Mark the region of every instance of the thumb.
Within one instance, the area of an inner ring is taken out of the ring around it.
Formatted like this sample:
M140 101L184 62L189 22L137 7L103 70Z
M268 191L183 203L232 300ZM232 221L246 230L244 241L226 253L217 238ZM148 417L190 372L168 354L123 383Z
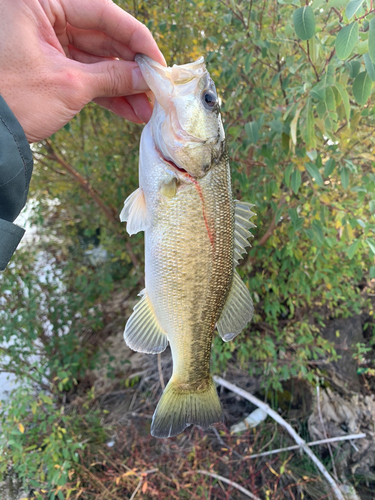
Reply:
M84 66L83 81L90 100L100 97L116 97L142 93L149 90L148 86L142 75L137 63L133 61L109 60L85 65Z

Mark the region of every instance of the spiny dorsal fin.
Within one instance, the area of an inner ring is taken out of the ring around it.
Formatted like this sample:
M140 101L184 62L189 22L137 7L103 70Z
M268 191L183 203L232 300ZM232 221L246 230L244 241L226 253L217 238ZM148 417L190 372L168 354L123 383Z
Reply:
M154 354L162 352L166 349L168 342L166 333L162 330L154 313L145 289L138 295L142 297L140 301L135 305L134 310L127 323L125 328L124 337L126 344L132 349L139 352Z
M244 202L235 199L235 219L234 242L234 267L236 267L241 259L244 253L246 253L246 247L251 246L249 242L247 241L249 237L253 237L249 230L251 228L256 226L249 219L256 214L250 210L254 205Z
M124 206L121 212L120 217L121 222L127 221L127 231L129 235L135 234L140 231L144 231L148 226L148 222L146 204L143 189L139 188L131 194L125 201Z
M234 271L232 285L222 312L218 322L217 323L217 328L220 335L226 343L236 337L244 329L251 319L253 315L253 303L249 291L241 279L237 271Z

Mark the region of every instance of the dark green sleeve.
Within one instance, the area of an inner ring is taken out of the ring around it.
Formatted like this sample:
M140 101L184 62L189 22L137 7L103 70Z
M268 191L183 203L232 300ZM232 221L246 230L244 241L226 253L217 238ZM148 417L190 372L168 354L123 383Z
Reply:
M18 245L25 231L20 227L12 223L20 213L26 202L33 166L32 154L23 129L2 97L0 95L0 271L4 270Z

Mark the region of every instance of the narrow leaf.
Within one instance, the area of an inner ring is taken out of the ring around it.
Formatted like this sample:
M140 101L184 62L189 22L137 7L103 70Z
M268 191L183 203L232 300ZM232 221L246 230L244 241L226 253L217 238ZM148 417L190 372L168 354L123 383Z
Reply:
M345 167L342 167L341 170L340 175L341 179L341 183L344 189L347 189L349 185L349 169Z
M296 145L297 143L297 127L299 115L301 111L301 108L297 109L296 113L290 125L290 132L293 144Z
M308 6L304 6L295 10L293 14L293 22L296 34L301 40L308 40L312 38L315 32L315 20L314 13L312 7Z
M348 25L341 29L337 36L335 44L336 52L338 58L343 60L349 57L358 39L359 29L357 21Z
M323 184L323 180L318 168L317 167L314 163L313 163L310 162L305 164L306 169L312 178L314 178L316 183L320 186L324 185Z
M368 75L371 79L373 81L375 81L375 65L371 60L369 53L367 53L363 55L363 60L364 58L365 65Z
M350 105L349 96L346 90L340 83L336 83L335 87L338 91L342 99L346 115L346 118L349 125L350 119Z
M372 252L375 254L375 243L374 241L370 239L366 239L366 241Z
M366 71L359 74L355 79L353 83L353 94L355 99L358 104L362 105L366 103L369 98L371 93L372 83L371 79Z
M368 43L369 55L371 60L375 65L375 18L372 18L369 24L369 30Z
M364 0L350 0L346 8L346 15L349 21L355 14L356 14L361 7L363 3Z
M245 124L245 129L246 133L252 144L254 144L258 141L259 135L258 131L258 126L257 122L250 122Z
M316 146L316 142L315 131L314 129L315 123L313 111L311 103L311 99L309 99L306 108L306 124L304 136L306 144L308 149L314 149Z
M361 240L357 239L359 240L354 241L348 248L347 250L347 254L350 260L351 259L352 259L358 249L361 242Z
M324 173L324 177L327 177L333 173L335 166L335 161L333 158L329 158L325 164Z
M291 186L294 193L297 194L299 189L301 185L301 174L299 170L297 169L296 171L295 169L291 176Z

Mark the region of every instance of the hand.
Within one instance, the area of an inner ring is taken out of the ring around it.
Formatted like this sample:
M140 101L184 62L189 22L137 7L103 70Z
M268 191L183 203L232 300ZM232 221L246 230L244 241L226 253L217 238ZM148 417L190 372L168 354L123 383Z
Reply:
M141 23L109 0L0 0L0 93L21 124L30 143L46 138L61 128L82 109L84 105L92 100L121 116L136 123L147 122L151 115L152 106L145 92L149 90L134 59L136 52L144 53L165 66L165 61L148 29Z

